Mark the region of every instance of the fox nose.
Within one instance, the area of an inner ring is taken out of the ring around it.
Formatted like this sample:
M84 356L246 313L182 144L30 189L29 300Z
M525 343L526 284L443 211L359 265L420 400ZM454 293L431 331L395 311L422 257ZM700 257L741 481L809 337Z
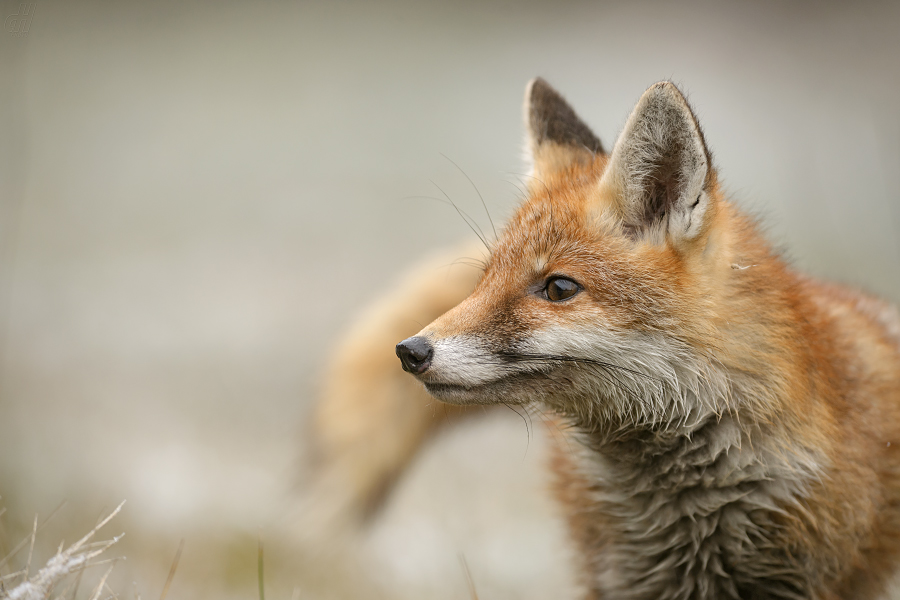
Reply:
M420 337L411 337L397 344L396 349L396 354L400 359L404 370L414 374L420 374L426 371L430 367L433 354L433 348L426 338Z

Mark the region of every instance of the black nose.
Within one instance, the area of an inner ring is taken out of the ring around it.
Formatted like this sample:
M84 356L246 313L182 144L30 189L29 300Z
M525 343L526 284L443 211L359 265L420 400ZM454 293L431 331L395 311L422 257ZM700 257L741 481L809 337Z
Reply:
M396 349L396 354L400 359L404 370L414 374L420 374L426 371L430 367L433 354L433 349L428 340L422 337L411 337L397 344Z

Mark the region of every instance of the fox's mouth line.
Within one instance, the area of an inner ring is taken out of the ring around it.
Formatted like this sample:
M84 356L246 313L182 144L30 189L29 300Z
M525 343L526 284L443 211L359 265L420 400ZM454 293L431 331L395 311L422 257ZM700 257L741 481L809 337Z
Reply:
M462 397L473 398L497 393L504 389L508 390L518 384L523 385L527 384L527 380L539 379L546 376L546 371L525 371L505 374L495 379L478 383L469 384L449 383L437 381L422 381L428 393L439 399L447 399L453 397Z
M495 392L507 381L507 377L492 381L473 385L451 384L452 383L423 382L427 392L438 400L451 403L468 403L472 402L480 404L484 403L486 397L493 396Z
M428 391L440 391L474 393L497 386L511 383L518 379L540 377L545 375L553 369L549 364L541 367L532 366L524 368L520 367L516 369L509 368L513 361L506 359L501 364L508 368L498 373L492 378L470 383L461 383L442 381L438 378L429 380L430 374L426 372L423 376L418 376Z
M426 388L429 393L445 391L446 392L471 392L491 385L496 382L491 381L486 383L471 385L454 384L434 382L435 383L423 382Z
M551 373L563 365L579 365L593 368L604 374L610 383L614 383L629 394L640 395L640 389L636 389L634 380L641 379L645 383L662 389L666 383L658 377L621 365L594 359L552 354L520 353L506 353L502 355L506 364L519 362L528 366L520 370L511 370L494 379L470 384L428 381L428 374L417 376L424 385L427 392L439 400L455 403L460 401L482 403L487 396L495 397L489 403L494 402L496 397L508 394L523 385L533 384L536 380L552 377Z
M506 379L506 377L481 383L473 384L469 385L453 383L434 382L422 381L428 391L457 391L470 392L491 386Z

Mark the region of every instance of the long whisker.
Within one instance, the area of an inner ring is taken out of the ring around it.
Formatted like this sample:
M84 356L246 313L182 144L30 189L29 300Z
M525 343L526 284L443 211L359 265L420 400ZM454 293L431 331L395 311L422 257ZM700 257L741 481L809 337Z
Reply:
M457 264L461 264L475 268L483 271L487 268L487 263L483 260L471 257L461 257L456 259L446 266L452 266Z
M506 183L512 186L517 190L518 194L518 199L521 200L527 198L528 194L526 190L520 184L513 181L507 179L503 179Z
M524 415L517 410L511 405L507 403L503 403L503 405L510 409L520 417L525 425L526 429L527 442L526 445L526 455L527 457L527 452L530 446L530 443L532 436L530 420L530 414L529 416L526 410ZM527 420L525 414L528 415Z
M489 253L492 251L484 236L484 233L475 221L470 217L456 205L445 191L433 181L430 182L444 195L448 202L452 205L459 215L468 224L470 228L482 242L485 246Z
M480 228L476 231L477 224L471 216L455 204L444 191L438 188L447 198L424 195L412 195L401 198L403 200L411 200L420 199L433 200L453 207L471 230L476 234L482 242L487 246L483 233ZM432 180L431 183L438 187ZM488 245L488 250L490 253L490 248Z
M512 361L540 361L553 362L588 363L608 369L612 369L626 372L632 375L651 380L660 385L664 384L663 380L648 374L616 364L594 359L551 354L529 353L518 353L507 352L498 354L503 358Z
M486 204L485 200L475 184L465 171L455 162L447 156L442 153L439 154L450 162L465 176L472 186L480 199L490 223L493 231L495 240L497 239L497 232Z
M450 267L458 265L462 265L470 267L483 272L484 270L484 265L476 262L471 262L464 260L457 259L446 266Z
M538 177L530 174L515 172L508 172L507 174L522 178L529 178L541 184L544 188L546 192L550 195L550 189L548 185L544 181Z
M663 394L667 383L659 378L630 368L599 360L551 354L513 353L501 353L500 355L504 360L512 362L530 362L545 365L561 362L594 366L600 368L611 377L608 381L623 391L635 401L641 400L646 394L647 390L643 389L635 378L647 379L654 385L657 394Z

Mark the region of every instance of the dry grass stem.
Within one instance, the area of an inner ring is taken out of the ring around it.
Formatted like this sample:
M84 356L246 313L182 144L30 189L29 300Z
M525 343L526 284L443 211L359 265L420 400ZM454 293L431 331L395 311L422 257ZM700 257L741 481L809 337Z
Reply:
M176 571L183 549L185 541L183 537L180 542L177 550L161 595L159 600L165 600Z
M80 572L73 585L75 590L85 568L111 562L109 561L90 562L121 539L121 535L102 542L89 542L99 530L121 511L124 501L86 535L65 550L60 546L56 554L29 580L28 576L36 533L40 529L36 518L31 537L31 546L27 566L22 572L24 576L22 582L13 589L0 593L0 600L47 600L55 587L69 574ZM97 600L115 563L114 559L112 564L91 596L92 600ZM65 598L66 590L56 598ZM4 561L8 559L19 550L14 550Z

